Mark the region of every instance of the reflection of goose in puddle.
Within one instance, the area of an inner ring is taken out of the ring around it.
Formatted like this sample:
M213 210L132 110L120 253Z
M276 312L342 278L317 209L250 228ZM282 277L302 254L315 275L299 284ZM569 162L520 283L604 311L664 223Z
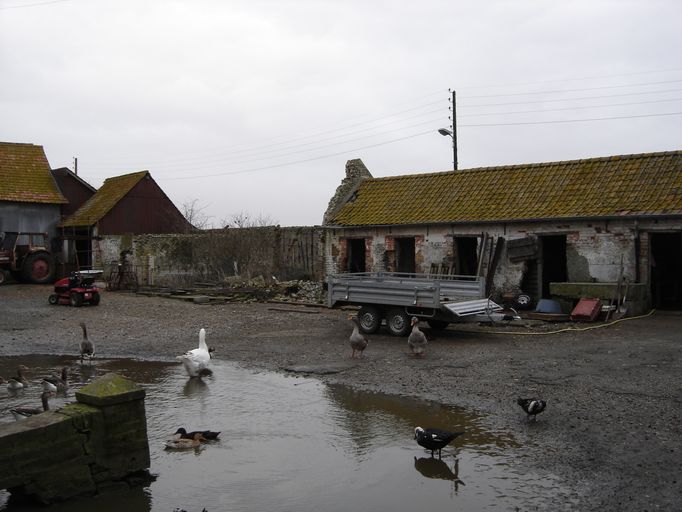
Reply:
M186 396L191 396L193 395L200 396L208 394L209 390L209 385L200 378L189 378L185 384L183 388L183 394Z
M451 469L446 462L441 459L430 457L417 458L415 455L414 460L414 467L420 474L427 478L447 480L452 481L454 486L454 491L457 492L459 484L466 485L459 478L458 474L459 470L459 459L455 459L454 467Z
M77 375L80 375L80 383L86 384L93 380L96 375L97 371L97 366L93 365L80 365Z

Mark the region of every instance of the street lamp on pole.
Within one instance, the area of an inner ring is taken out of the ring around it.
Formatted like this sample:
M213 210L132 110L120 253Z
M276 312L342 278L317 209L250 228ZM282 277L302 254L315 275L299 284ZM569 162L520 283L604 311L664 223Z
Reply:
M458 166L457 149L457 143L456 120L456 94L454 90L452 90L452 119L452 129L442 128L438 129L438 133L444 136L449 136L452 138L453 156L453 169L457 170Z

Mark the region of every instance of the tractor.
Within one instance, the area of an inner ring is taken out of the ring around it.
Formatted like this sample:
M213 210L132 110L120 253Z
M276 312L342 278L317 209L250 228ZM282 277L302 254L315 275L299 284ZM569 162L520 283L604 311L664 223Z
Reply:
M49 237L47 233L31 232L14 232L6 231L0 233L0 284L2 284L9 272L16 280L39 284L45 284L53 281L55 270L55 262L49 248Z

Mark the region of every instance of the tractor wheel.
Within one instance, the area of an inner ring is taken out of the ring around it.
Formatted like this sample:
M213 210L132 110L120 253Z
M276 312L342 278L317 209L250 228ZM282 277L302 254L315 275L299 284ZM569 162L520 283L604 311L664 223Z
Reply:
M59 296L55 293L54 293L50 295L48 299L49 304L53 305L57 305L59 302Z
M70 294L70 305L74 307L78 307L82 306L83 302L83 298L82 294L74 292Z
M97 292L93 292L91 297L90 302L91 305L95 306L99 305L100 301L100 294Z
M357 314L360 326L360 330L365 333L370 334L377 332L381 325L381 319L382 319L380 311L376 308L371 306L362 306Z
M25 281L36 284L45 284L52 281L54 272L54 261L51 255L44 253L36 253L26 256L22 266L22 276Z
M409 332L411 328L409 315L401 308L390 309L387 315L387 325L390 333L396 336L405 336Z

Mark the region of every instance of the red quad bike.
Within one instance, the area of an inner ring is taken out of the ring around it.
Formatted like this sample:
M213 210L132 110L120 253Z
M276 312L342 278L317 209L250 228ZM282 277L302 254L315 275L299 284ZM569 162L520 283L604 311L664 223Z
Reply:
M94 285L94 277L82 277L77 273L72 273L71 276L61 279L55 283L55 293L51 294L48 299L49 303L53 305L60 304L70 305L75 307L79 307L86 303L96 306L100 303L100 292L98 287Z

